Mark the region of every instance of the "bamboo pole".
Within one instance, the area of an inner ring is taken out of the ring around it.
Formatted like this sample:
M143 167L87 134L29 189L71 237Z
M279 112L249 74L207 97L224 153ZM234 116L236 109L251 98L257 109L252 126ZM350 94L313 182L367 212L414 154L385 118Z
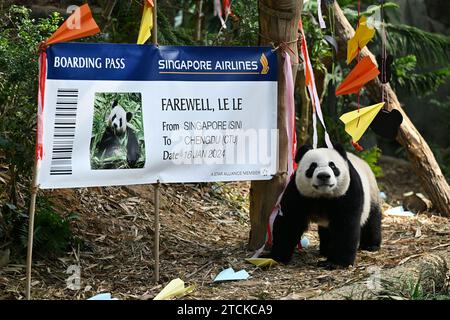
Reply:
M155 283L159 283L160 277L159 271L160 269L159 251L160 243L160 215L159 217L160 209L160 184L159 180L154 186L154 209L155 213L154 228L154 279ZM152 37L152 42L156 45L158 45L158 38L157 34L158 30L157 23L157 0L154 0L153 24Z
M26 274L26 299L31 301L31 284L32 262L33 239L34 237L34 222L36 202L37 195L38 189L37 181L38 169L38 160L36 160L33 170L33 178L31 188L31 194L29 212L28 240L27 249Z
M154 185L154 206L155 210L154 231L154 261L155 259L154 266L154 278L156 283L158 283L160 278L159 272L160 266L159 253L160 231L160 215L159 217L160 209L160 183L158 180L158 183Z
M157 17L157 0L153 0L154 5L153 16L153 25L152 36L152 40L153 44L158 45L158 37L157 32L158 34Z
M202 33L201 34L202 28L202 22L203 12L202 14L203 6L203 0L197 0L197 12L196 19L195 36L195 40L200 42Z

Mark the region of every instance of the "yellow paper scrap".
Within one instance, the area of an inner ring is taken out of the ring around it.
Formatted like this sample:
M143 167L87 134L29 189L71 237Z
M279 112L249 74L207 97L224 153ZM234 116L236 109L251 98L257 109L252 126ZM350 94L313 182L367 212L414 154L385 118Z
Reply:
M178 278L173 280L152 300L169 300L175 297L179 297L184 295L193 291L194 287L194 286L185 287L185 282Z
M263 267L267 266L271 267L277 264L278 263L274 260L270 258L249 258L245 260L259 267Z

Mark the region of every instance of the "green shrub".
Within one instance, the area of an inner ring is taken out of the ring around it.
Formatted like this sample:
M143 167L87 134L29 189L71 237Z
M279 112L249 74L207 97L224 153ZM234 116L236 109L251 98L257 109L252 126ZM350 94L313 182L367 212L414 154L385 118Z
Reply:
M376 146L372 148L367 150L362 151L358 154L361 158L367 162L372 170L376 177L380 177L382 175L382 171L381 167L377 165L378 162L381 155L381 150Z
M4 152L6 161L10 169L13 191L22 174L30 175L33 163L34 155L37 100L38 59L37 48L38 44L52 34L61 22L61 18L56 12L48 18L36 21L30 18L30 10L22 7L12 5L8 11L0 16L0 148ZM12 202L16 202L12 197Z
M56 211L52 202L46 198L42 197L38 197L37 201L34 230L34 250L41 255L56 254L60 254L69 248L76 240L72 233L71 222L78 216L72 212L63 216ZM28 213L26 209L21 209L12 204L5 204L3 206L0 218L0 242L5 243L9 243L19 255L24 253L27 246L28 236Z

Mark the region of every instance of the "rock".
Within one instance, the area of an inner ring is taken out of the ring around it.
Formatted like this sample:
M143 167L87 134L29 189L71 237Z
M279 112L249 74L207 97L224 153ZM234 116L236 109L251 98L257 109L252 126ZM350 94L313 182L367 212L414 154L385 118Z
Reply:
M418 213L418 212L422 212L430 210L432 207L432 202L428 199L422 194L420 193L408 192L403 195L403 206L408 210Z

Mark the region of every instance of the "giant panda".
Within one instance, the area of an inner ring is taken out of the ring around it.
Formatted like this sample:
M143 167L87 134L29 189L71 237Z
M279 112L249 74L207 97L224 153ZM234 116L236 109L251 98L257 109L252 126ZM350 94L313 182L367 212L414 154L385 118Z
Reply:
M140 155L140 147L134 130L128 126L128 122L130 122L133 116L131 112L126 112L124 108L118 104L116 99L112 104L110 113L107 118L107 126L103 134L101 139L96 145L97 152L96 156L106 158L114 156L123 156L125 148L126 150L126 157L129 168L135 168Z
M298 168L289 182L280 202L281 210L273 223L273 242L270 256L275 260L284 263L289 263L295 247L308 227L310 223L317 223L320 242L320 254L326 257L326 261L318 262L321 266L331 269L353 265L358 248L363 250L374 251L379 250L381 243L381 212L378 186L374 175L367 163L353 154L346 153L342 146L337 145L334 149L324 148L314 149L307 145L300 148L295 159L298 164Z

